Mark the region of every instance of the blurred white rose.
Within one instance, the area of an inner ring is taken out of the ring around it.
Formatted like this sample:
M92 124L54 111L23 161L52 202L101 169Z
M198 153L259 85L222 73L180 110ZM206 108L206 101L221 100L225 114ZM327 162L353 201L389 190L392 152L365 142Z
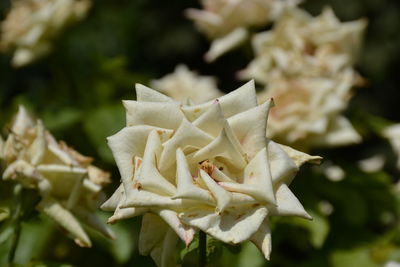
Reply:
M207 61L213 61L221 55L235 47L247 38L247 28L254 26L263 26L277 18L286 7L291 7L297 5L299 1L295 0L201 0L203 9L188 9L186 12L187 16L194 21L199 30L207 35L211 39L215 40L206 56Z
M285 144L289 144L302 149L307 149L313 147L324 147L346 145L361 142L361 137L355 130L347 118L341 114L347 107L351 95L350 91L354 83L354 72L350 69L337 74L332 78L324 78L326 77L315 78L303 77L295 79L290 79L279 76L270 79L266 90L263 91L258 94L259 101L263 102L272 97L277 105L271 112L269 119L269 126L267 130L267 136Z
M180 102L185 103L188 101L192 101L197 104L198 103L202 103L211 99L213 99L223 94L217 89L216 78L209 76L201 76L194 72L189 70L186 65L178 65L173 73L167 75L160 79L152 81L151 85L156 89L161 92Z
M101 187L110 182L109 174L96 167L91 165L92 159L80 154L62 142L57 142L54 138L44 127L39 119L36 123L27 112L25 108L21 106L15 118L3 148L3 159L7 165L3 175L3 180L11 180L33 190L36 190L42 199L36 208L52 218L70 234L78 245L86 247L91 247L91 241L79 221L97 230L106 236L112 238L114 233L96 216L96 210L105 197Z
M256 57L245 70L241 71L240 76L244 79L254 78L259 82L264 84L269 82L271 76L280 75L290 78L303 77L328 77L346 69L354 64L362 43L362 37L367 24L365 19L343 23L338 20L330 8L326 8L320 16L313 17L303 10L294 8L285 10L284 14L277 21L272 30L257 34L253 40L253 46L255 51Z
M1 50L5 51L14 50L14 55L12 61L13 66L18 67L26 65L50 52L52 48L52 41L66 26L83 18L86 14L91 4L90 0L13 0L11 9L7 16L1 25L1 35L0 46Z
M267 136L273 138L278 141L302 149L313 147L338 146L360 142L361 138L347 119L342 114L346 108L351 97L351 89L362 82L362 78L352 68L361 45L362 37L366 24L365 19L343 23L338 20L330 8L326 8L320 16L313 17L301 9L294 8L285 10L274 26L272 30L255 35L253 44L256 56L246 69L240 72L239 76L244 79L253 78L266 87L259 94L260 103L273 97L278 106L272 111Z
M184 105L149 88L140 85L136 86L137 101L123 101L127 114L127 127L107 139L122 177L122 183L110 199L101 207L105 210L114 211L114 215L109 219L110 223L126 218L144 214L139 241L139 251L144 255L150 254L160 267L173 262L174 247L179 237L187 245L191 242L196 231L200 229L215 238L227 243L236 244L250 240L269 258L271 247L271 236L268 220L269 216L298 216L310 219L309 215L288 187L301 165L308 161L319 161L320 157L308 155L265 138L268 113L273 101L258 105L253 81L249 82L238 89L217 99L198 105Z

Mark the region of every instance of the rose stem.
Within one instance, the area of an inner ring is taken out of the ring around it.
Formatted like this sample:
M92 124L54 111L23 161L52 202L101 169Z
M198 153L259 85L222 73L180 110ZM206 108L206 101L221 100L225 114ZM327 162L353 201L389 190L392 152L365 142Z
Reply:
M206 247L207 249L207 236L205 232L201 231L199 233L199 267L205 267L207 262Z
M14 221L14 235L12 238L12 245L10 251L8 260L11 266L14 261L15 255L17 249L21 231L21 223L20 219L21 215L21 195L22 187L19 183L14 186L14 197L13 210L12 221Z

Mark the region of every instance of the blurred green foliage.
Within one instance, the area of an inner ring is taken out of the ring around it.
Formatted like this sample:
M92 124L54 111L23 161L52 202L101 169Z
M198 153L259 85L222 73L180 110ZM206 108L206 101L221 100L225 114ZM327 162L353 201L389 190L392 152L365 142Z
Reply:
M250 242L236 247L224 245L209 238L208 253L212 266L330 266L335 267L366 266L380 266L389 260L400 260L400 194L393 186L399 178L399 172L394 168L395 158L388 143L380 137L379 131L390 122L399 122L398 102L400 98L399 80L400 54L400 2L393 0L309 0L302 6L314 14L319 14L323 6L331 5L341 20L351 20L366 16L369 21L365 44L357 68L368 81L367 86L357 90L347 113L365 139L361 145L312 152L344 168L347 178L338 182L329 181L316 167L304 167L292 185L294 191L315 220L308 221L292 218L273 218L272 223L273 251L269 262L265 261L259 251ZM149 80L173 71L176 64L184 63L204 74L218 76L220 88L227 92L237 87L241 82L235 80L235 72L246 66L252 56L248 46L230 53L211 65L206 64L202 59L209 43L183 15L184 8L200 6L196 0L174 0L166 1L144 0L96 0L87 18L79 24L68 28L56 41L53 53L33 64L21 69L13 69L10 65L11 54L0 55L0 125L6 126L21 103L43 120L47 128L60 140L64 140L84 154L96 158L96 164L110 171L115 182L106 189L111 193L118 184L119 174L104 138L123 128L125 118L121 99L134 99L134 82L148 84ZM154 266L152 259L138 255L137 244L141 218L136 218L111 226L116 233L118 239L110 241L90 231L95 245L90 249L79 248L46 217L32 215L22 225L16 260L21 266ZM13 204L5 200L12 195L12 184L0 181L0 266L5 266L10 248L10 242L16 230L8 221ZM355 161L377 154L384 154L388 160L382 172L364 173L356 166ZM180 252L180 259L184 266L193 266L196 262L197 241ZM0 18L4 18L11 2L0 1ZM332 205L331 213L321 210L321 202ZM104 221L109 214L103 214Z

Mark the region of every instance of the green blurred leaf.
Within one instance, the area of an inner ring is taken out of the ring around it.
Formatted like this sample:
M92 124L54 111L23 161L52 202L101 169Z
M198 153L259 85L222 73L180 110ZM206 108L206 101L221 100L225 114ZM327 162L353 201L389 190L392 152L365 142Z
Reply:
M46 127L49 131L54 131L67 128L72 125L76 123L80 120L82 116L82 112L77 109L73 108L64 107L64 108L56 111L50 110L46 110L42 115L42 119Z
M121 129L124 125L124 121L125 119L123 107L119 102L118 104L109 106L105 106L98 109L93 110L85 116L84 123L84 128L92 143L96 148L100 156L107 162L114 163L114 160L110 149L108 148L106 140L107 137L114 134Z
M331 256L331 262L333 267L352 267L356 266L369 267L376 267L380 266L380 265L373 261L370 252L368 248L357 248L355 249L351 249L334 251Z
M0 207L0 222L5 220L9 218L10 216L10 211L8 207Z
M212 262L221 257L223 250L223 243L220 241L216 239L209 236L207 236L207 258L208 262Z
M189 246L182 249L180 253L180 258L182 262L186 256L192 252L199 250L198 249L199 241L197 237L189 244Z
M22 224L22 229L15 257L15 262L21 264L26 264L35 258L39 258L41 254L46 248L49 244L48 242L54 232L54 225L52 221L44 216L40 216L40 219L34 220L30 220Z
M238 261L236 266L241 267L249 267L247 266L258 267L263 266L266 260L264 258L262 254L254 244L250 242L247 242L242 245L242 250L240 254L239 255Z
M311 211L309 211L309 214L313 217L313 221L303 219L301 218L292 218L292 223L293 223L302 227L306 228L310 233L310 241L312 245L316 248L318 248L322 247L329 233L330 226L328 221L327 218L326 218L319 214Z

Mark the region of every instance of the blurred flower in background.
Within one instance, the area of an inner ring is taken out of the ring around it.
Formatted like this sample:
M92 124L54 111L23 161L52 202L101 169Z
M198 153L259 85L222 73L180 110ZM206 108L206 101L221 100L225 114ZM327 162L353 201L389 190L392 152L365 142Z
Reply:
M34 121L22 105L19 110L10 129L10 132L5 142L2 157L6 164L3 176L3 180L11 180L24 187L38 192L40 199L37 209L50 217L69 233L78 245L85 247L91 247L91 241L80 222L97 230L109 238L113 238L113 233L96 215L96 210L105 197L102 191L102 187L110 182L109 174L91 164L93 159L86 157L69 147L63 142L57 142L54 138L44 127L41 121Z
M162 78L151 82L152 87L178 101L182 103L191 102L191 101L196 104L202 103L212 99L216 98L222 94L217 88L216 78L209 76L201 76L194 72L189 70L187 66L183 65L178 65L173 73L167 75Z
M13 0L11 9L6 18L1 25L1 32L0 49L3 51L13 51L13 56L12 63L14 67L20 67L28 64L50 52L52 48L52 41L66 26L82 19L86 14L91 4L90 0Z
M186 10L187 16L195 22L199 30L207 35L207 37L213 40L210 51L206 54L207 61L213 61L221 55L238 45L247 38L247 33L246 28L254 26L263 26L277 18L286 7L291 7L297 5L299 1L293 0L201 0L203 9L190 9Z
M294 9L287 9L277 21L272 30L257 34L253 42L256 56L246 69L240 72L241 78L254 78L266 87L258 94L261 102L273 97L278 107L271 112L268 136L281 142L303 148L345 145L360 142L361 138L351 125L347 118L341 115L346 108L351 96L351 89L362 80L352 67L361 45L362 35L366 25L365 20L343 23L336 18L332 10L327 7L320 16L313 17L304 10Z

